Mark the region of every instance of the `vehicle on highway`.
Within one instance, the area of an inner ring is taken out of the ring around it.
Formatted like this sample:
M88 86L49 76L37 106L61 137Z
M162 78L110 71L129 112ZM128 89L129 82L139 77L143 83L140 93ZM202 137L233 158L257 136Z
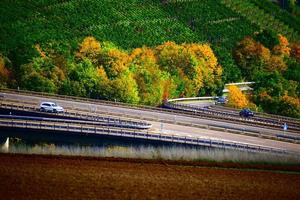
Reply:
M64 112L64 108L60 106L53 102L42 102L40 105L40 111L45 112L61 113Z
M251 109L246 108L242 109L239 113L239 115L242 117L253 117L254 115L254 113L250 110Z
M226 97L220 96L222 97L217 97L217 101L216 99L215 104L225 104L229 101L228 100Z

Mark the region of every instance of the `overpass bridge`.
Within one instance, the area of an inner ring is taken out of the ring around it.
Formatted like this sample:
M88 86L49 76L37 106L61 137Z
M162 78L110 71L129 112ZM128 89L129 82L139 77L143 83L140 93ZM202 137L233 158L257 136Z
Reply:
M48 133L50 132L55 134L66 133L71 135L78 134L87 137L91 135L96 136L108 136L118 138L126 138L137 139L145 141L155 141L167 143L190 145L204 147L247 151L248 152L265 152L283 154L290 154L297 155L298 152L287 151L279 148L273 148L264 146L247 144L231 142L232 141L217 140L201 137L190 137L167 134L150 130L128 129L120 127L115 127L105 126L94 123L90 123L74 120L65 120L46 118L19 116L12 116L0 115L0 130L11 130L15 131L19 130L24 131L38 131ZM7 147L7 142L5 144Z
M113 102L106 103L101 101L93 100L78 99L75 97L70 97L70 101L67 97L56 96L41 94L32 94L17 92L6 92L2 101L2 105L8 109L15 109L17 106L19 110L25 109L25 111L37 112L36 109L40 102L46 100L54 101L60 104L66 108L67 112L74 112L74 116L81 116L81 119L88 118L92 115L100 117L103 116L116 116L122 120L142 120L153 126L148 130L148 134L155 135L152 137L163 141L164 137L156 136L160 134L164 136L173 137L173 141L176 141L176 137L192 139L202 138L213 141L218 141L218 143L227 142L244 145L250 145L278 149L291 152L300 152L300 146L297 142L298 138L283 138L277 137L283 132L263 127L251 126L244 124L229 123L225 121L210 118L206 118L201 115L174 110L167 110L165 109L130 105ZM290 134L288 131L286 134Z

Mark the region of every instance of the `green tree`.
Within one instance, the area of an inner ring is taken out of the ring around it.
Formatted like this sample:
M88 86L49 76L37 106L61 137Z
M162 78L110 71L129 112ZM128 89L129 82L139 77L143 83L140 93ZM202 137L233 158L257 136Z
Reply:
M122 102L131 103L135 104L139 103L140 99L138 93L138 88L136 83L131 73L126 73L128 74L124 74L115 79L110 81L110 91L108 91L109 99L110 99Z
M161 104L163 96L163 89L164 83L163 76L159 67L156 63L156 59L153 51L149 48L144 47L142 48L138 48L133 51L131 55L132 61L130 67L134 74L134 78L137 84L141 104L156 105Z
M49 92L55 93L57 91L65 77L64 73L57 67L53 64L52 60L46 57L45 58L37 57L38 58L33 58L32 62L21 66L20 69L20 84L21 88L23 88L36 91Z
M0 54L0 87L5 87L11 83L12 82L11 78L12 80L12 71L9 66L10 66L10 61L5 57Z
M219 61L223 69L222 78L222 82L225 83L239 82L242 78L241 70L236 64L231 55L231 52L226 49L219 47L220 48L215 47L214 49L218 58ZM221 89L223 86L222 84Z
M64 85L61 90L62 93L65 92L71 95L81 96L86 97L92 97L96 95L97 88L95 87L97 86L100 79L98 76L96 68L94 66L90 60L86 58L83 59L83 60L77 63L70 63L68 69L68 80L64 82ZM71 87L77 88L73 89L67 90Z
M279 40L276 34L276 33L273 32L268 30L264 30L260 32L254 34L254 40L262 44L269 49L272 49L274 46L279 45Z

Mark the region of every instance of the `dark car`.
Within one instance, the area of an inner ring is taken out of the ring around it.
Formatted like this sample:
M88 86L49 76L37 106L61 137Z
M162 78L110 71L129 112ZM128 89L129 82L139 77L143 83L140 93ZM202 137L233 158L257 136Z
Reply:
M215 104L226 104L228 100L224 97L218 97L216 101L215 100Z
M253 117L254 115L254 114L250 109L244 108L246 109L242 109L239 113L240 116L243 117Z

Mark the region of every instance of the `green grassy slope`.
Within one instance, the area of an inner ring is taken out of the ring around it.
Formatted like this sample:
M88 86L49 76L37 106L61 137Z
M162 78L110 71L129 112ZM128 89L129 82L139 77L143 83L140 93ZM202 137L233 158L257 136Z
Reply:
M178 43L191 42L210 42L219 55L220 62L224 65L223 60L230 59L230 53L233 46L245 36L263 28L260 23L262 19L255 21L240 13L240 11L228 5L228 1L202 0L190 0L170 1L167 5L158 0L62 0L2 0L0 3L0 10L1 14L0 23L0 52L10 56L12 60L20 54L26 54L29 48L36 44L55 46L57 44L70 44L74 46L86 36L92 35L100 41L111 41L117 45L125 49L129 49L142 46L143 45L152 46L160 44L166 41L174 41ZM252 9L258 9L260 8L252 3ZM279 19L275 19L282 24L285 24ZM26 60L22 60L18 63L26 62ZM267 17L270 15L264 15L262 17Z

